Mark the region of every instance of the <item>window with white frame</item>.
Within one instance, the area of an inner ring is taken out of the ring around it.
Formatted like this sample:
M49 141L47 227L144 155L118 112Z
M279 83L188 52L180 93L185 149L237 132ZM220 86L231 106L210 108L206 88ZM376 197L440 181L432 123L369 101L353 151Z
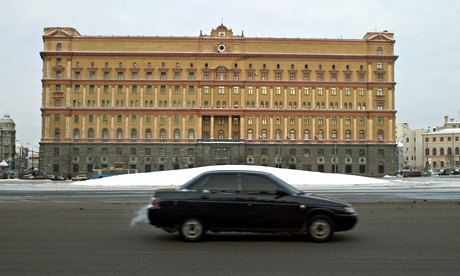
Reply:
M318 117L318 125L323 125L323 117Z
M336 96L337 94L337 88L331 88L331 94L332 96Z

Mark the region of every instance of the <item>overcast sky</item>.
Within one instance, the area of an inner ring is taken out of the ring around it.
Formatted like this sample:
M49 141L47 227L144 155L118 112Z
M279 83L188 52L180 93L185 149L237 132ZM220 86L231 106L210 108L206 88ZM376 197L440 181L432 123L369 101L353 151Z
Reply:
M361 39L366 32L387 30L396 34L395 54L399 56L395 68L397 123L408 123L412 129L433 127L443 125L445 115L460 120L460 94L455 85L458 81L460 57L459 45L460 1L456 0L335 0L321 1L299 0L218 0L166 0L162 1L148 0L59 0L20 0L12 1L0 0L0 103L0 117L7 113L16 123L16 136L26 147L28 143L38 146L41 135L41 93L42 61L39 54L43 49L42 35L44 27L73 27L83 35L199 36L201 29L205 35L222 23L239 36L243 30L246 37L330 38Z

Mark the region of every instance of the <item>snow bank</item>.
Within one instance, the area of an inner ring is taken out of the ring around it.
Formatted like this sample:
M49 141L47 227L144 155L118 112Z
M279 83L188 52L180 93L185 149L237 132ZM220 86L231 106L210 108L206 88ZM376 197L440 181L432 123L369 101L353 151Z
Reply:
M90 186L111 187L118 186L122 187L127 186L149 186L172 187L181 185L190 179L205 171L224 170L239 170L262 171L270 173L290 184L297 187L308 186L319 186L323 185L342 186L346 185L350 186L359 185L389 185L392 183L386 180L350 175L314 172L281 168L275 168L263 166L243 165L218 165L214 166L210 166L177 170L164 171L113 176L99 179L88 180L83 182L73 182L73 185Z

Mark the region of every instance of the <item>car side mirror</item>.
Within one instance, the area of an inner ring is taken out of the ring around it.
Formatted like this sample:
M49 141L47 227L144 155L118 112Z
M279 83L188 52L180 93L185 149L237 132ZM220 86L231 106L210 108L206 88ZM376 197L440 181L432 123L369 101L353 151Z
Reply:
M283 197L284 196L289 195L287 192L281 189L277 189L276 192L277 198Z

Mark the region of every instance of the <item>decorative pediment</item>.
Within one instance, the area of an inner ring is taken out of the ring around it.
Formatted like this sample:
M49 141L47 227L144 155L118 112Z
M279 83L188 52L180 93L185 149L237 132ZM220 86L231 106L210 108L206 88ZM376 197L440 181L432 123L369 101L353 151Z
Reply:
M387 31L382 31L384 32L369 32L365 35L363 39L373 41L393 41L394 39L394 34Z
M45 28L45 31L44 36L63 37L70 37L81 36L78 31L72 28L63 28L56 27L52 28Z

